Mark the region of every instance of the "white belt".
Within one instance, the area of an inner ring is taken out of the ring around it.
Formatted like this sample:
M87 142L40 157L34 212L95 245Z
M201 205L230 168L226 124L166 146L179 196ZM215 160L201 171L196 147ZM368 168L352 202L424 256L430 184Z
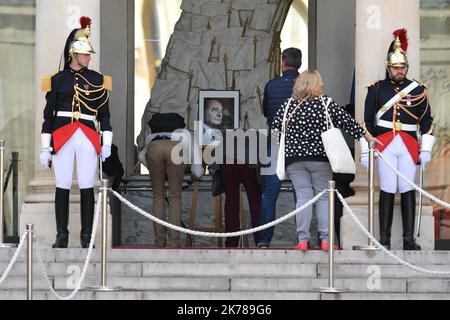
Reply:
M57 116L62 117L67 117L74 118L78 120L79 119L87 120L95 122L96 118L96 116L94 115L88 115L77 112L59 111L58 111L56 114Z
M416 132L418 127L417 126L417 125L408 124L404 124L400 123L399 121L397 126L396 124L396 130L399 131L399 130L406 131ZM393 129L394 127L393 123L390 121L382 120L378 120L377 125L386 128ZM400 125L401 124L401 128Z

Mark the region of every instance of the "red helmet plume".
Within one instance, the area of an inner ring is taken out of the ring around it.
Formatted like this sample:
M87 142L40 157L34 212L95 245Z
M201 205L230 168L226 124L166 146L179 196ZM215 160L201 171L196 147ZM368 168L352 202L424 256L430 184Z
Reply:
M393 33L393 34L396 39L398 37L401 43L401 47L404 52L407 52L408 46L407 30L403 28L401 29L395 30Z
M82 29L84 29L90 26L91 24L91 20L90 18L86 16L82 16L80 19L80 24Z

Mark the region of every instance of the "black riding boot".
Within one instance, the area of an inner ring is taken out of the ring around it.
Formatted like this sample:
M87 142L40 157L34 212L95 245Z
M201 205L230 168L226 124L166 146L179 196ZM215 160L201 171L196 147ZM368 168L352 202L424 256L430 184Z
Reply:
M380 244L384 246L386 249L390 250L391 246L390 240L391 236L391 231L393 218L394 202L395 194L391 193L385 192L381 190L380 192L379 205L379 214L380 236Z
M414 235L415 210L416 205L415 190L412 190L401 194L401 206L403 229L403 250L421 250L421 247L415 243Z
M56 227L57 231L56 240L52 247L53 248L67 248L68 244L68 237L69 233L68 229L69 211L69 198L70 190L58 188L56 188L55 197L55 207Z
M91 236L94 212L94 190L92 187L87 189L80 189L81 203L80 202L81 208L81 228L80 239L82 248L88 248L90 243Z

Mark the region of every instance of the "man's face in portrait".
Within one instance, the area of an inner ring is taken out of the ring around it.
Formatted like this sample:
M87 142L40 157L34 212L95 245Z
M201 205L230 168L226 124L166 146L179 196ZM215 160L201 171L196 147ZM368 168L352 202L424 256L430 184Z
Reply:
M221 124L222 123L223 115L223 107L221 103L219 101L215 100L208 100L207 105L207 107L205 117L205 122L208 124L216 125L217 126Z

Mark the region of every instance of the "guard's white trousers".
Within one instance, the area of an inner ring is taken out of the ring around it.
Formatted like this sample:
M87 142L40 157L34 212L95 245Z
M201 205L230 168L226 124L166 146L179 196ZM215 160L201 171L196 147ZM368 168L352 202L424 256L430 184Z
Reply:
M400 135L397 135L382 152L383 157L396 169L406 176L406 178L412 182L414 182L416 173L416 166L404 142ZM401 193L405 193L414 189L392 171L381 158L377 158L377 164L380 181L380 189L389 193L396 193L397 189Z
M52 158L57 188L70 189L72 184L73 171L75 159L76 159L78 184L80 189L93 188L97 169L97 154L95 148L80 128L78 128L72 136Z

